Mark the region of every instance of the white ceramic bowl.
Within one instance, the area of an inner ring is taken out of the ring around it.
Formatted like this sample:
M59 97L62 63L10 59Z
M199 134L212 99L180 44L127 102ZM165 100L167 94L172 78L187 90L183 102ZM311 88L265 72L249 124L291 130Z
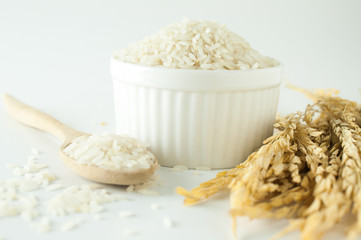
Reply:
M252 70L194 70L172 69L161 67L154 67L121 62L112 57L111 62L111 73L113 78L116 122L117 133L129 135L150 144L152 150L156 155L160 164L164 166L186 165L191 168L202 166L214 168L231 168L245 160L249 154L261 146L263 140L272 134L273 124L277 109L282 70L281 66L269 68Z

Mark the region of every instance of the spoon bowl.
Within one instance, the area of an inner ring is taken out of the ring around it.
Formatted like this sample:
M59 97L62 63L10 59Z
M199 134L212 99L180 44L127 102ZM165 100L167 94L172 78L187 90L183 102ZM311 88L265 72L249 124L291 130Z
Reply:
M21 102L8 94L3 94L2 99L7 110L15 119L24 124L47 132L59 138L62 142L60 149L60 158L67 167L78 175L89 180L100 183L119 185L130 185L142 183L144 182L152 176L156 170L158 166L157 160L154 161L153 165L146 169L127 170L121 169L115 169L99 167L94 165L78 164L76 160L64 153L64 149L75 139L81 136L88 135L89 134L78 131L63 124L49 115Z

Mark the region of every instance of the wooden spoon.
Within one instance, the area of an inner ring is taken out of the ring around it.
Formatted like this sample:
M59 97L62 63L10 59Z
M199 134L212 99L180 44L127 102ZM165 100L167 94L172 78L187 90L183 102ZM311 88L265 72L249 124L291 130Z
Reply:
M2 94L3 101L9 113L20 122L24 124L47 132L57 137L63 142L60 148L60 155L62 160L65 165L77 174L87 179L100 183L120 185L130 185L144 182L153 175L158 166L157 160L149 169L129 170L107 169L96 166L78 164L76 160L70 157L64 153L65 147L69 145L73 139L77 138L84 135L89 135L89 134L80 132L65 125L48 115L21 102L8 94Z

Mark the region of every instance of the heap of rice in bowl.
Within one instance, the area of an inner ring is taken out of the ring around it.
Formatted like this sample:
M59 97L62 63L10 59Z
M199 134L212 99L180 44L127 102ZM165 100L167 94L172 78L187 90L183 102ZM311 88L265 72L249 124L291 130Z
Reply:
M199 21L184 19L183 21L165 26L156 34L146 38L139 42L133 44L126 48L121 50L115 54L115 58L124 62L154 66L163 66L169 68L206 70L243 70L272 67L280 64L276 59L262 55L257 51L251 48L250 44L237 34L231 31L224 25L209 21Z

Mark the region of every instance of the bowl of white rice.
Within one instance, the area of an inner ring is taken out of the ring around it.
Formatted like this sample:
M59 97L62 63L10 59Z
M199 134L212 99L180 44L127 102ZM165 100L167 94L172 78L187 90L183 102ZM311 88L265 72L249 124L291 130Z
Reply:
M165 26L158 33L115 53L111 60L111 72L113 80L116 123L117 134L125 134L150 144L150 148L157 157L161 165L170 167L184 165L190 168L207 167L214 169L231 168L245 160L247 156L261 145L263 140L272 134L274 121L277 109L282 73L282 67L277 60L262 55L251 47L244 39L224 26L210 21L198 21L185 19L181 22Z

